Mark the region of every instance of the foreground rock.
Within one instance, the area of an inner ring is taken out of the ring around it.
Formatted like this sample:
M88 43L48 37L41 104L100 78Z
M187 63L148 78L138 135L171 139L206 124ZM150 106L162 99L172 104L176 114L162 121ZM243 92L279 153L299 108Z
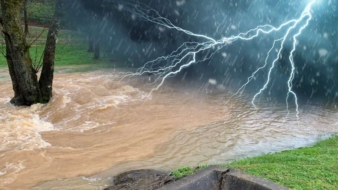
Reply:
M106 189L107 190L180 190L242 190L246 189L259 190L287 190L287 188L273 183L267 180L262 179L239 171L217 166L211 166L194 174L177 181L169 173L153 170L140 170L123 173L116 177L114 181L115 185Z
M113 181L114 185L110 187L105 189L106 190L154 190L158 189L171 182L175 181L176 178L170 175L172 173L170 172L161 171L155 170L134 170L136 171L131 171L124 173L121 174L113 178Z

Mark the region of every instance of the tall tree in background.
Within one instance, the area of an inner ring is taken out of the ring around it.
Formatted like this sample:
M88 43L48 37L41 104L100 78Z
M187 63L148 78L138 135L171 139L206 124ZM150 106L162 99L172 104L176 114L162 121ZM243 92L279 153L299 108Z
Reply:
M97 33L100 29L100 25L98 21L98 16L95 14L94 13L92 18L91 25L93 25L89 28L89 32L90 36L91 37L93 41L88 43L92 43L93 47L94 56L93 59L95 60L99 60L100 58L100 37Z
M94 45L94 55L93 59L95 60L99 60L100 58L100 38L99 38L95 40Z
M37 103L48 103L52 95L52 90L54 66L55 51L57 34L58 34L59 20L64 1L65 0L57 0L55 8L55 13L53 22L48 33L44 55L42 72L39 80L36 72L33 67L29 52L30 45L26 42L26 36L22 29L20 15L20 10L25 0L0 0L3 21L2 22L6 45L6 57L12 82L14 92L14 96L11 101L12 104L17 105L26 105L28 106Z

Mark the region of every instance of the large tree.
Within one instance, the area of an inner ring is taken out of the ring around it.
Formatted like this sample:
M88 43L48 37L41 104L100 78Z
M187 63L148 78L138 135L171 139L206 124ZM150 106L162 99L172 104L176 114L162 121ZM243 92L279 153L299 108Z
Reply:
M63 5L63 0L56 0L55 15L47 36L46 44L44 54L42 70L40 79L38 80L37 72L33 67L31 58L29 53L30 45L26 40L26 36L23 31L20 16L20 10L25 0L0 0L2 11L2 22L6 45L6 57L14 91L14 96L11 101L12 104L17 105L26 105L28 106L37 103L48 103L52 95L52 90L55 54L56 40L58 33L60 13Z

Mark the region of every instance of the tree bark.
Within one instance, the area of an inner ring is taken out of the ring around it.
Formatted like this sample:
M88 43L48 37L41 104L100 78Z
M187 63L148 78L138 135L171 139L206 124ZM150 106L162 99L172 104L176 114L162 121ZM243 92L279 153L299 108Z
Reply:
M57 0L55 8L54 19L52 24L49 30L47 37L43 60L43 65L41 75L39 80L39 84L41 92L41 97L42 103L48 103L50 100L52 96L52 90L54 74L54 66L55 58L56 44L58 33L60 23L60 19L63 6L63 0Z
M94 58L92 59L96 60L99 60L100 58L100 45L99 40L96 40L94 46Z
M38 82L36 73L33 67L29 52L29 46L26 41L26 36L22 29L20 15L20 11L22 4L25 0L0 0L0 3L3 15L2 19L3 32L5 37L6 47L6 57L14 91L14 98L12 98L11 103L15 105L25 105L29 106L36 103L47 103L50 99L52 95L52 84L53 80L54 64L56 41L59 25L59 20L61 13L61 8L65 0L57 0L55 11L55 16L53 24L49 30L44 53L43 67L39 82Z
M6 57L13 86L14 93L14 97L10 102L16 105L30 105L35 103L39 101L40 96L40 92L38 86L37 77L35 72L32 66L32 61L29 54L29 48L26 42L25 36L21 26L20 11L23 1L24 0L0 0L1 5L3 17L3 33L5 34L6 50Z
M94 52L94 39L92 34L89 34L88 39L88 52L90 53Z

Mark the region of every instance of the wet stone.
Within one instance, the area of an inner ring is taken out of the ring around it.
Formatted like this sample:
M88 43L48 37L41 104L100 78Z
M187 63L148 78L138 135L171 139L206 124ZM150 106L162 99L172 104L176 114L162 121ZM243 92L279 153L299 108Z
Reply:
M270 181L253 176L240 171L218 166L210 166L191 175L178 180L171 176L169 172L158 171L154 170L139 170L127 172L119 175L114 179L115 185L106 189L107 190L240 190L244 189L261 190L288 190L288 188L281 186Z
M126 172L119 175L113 178L114 185L105 189L106 190L136 190L140 189L145 190L154 190L164 186L165 185L176 180L176 178L170 175L172 173L170 172L156 170L146 169L144 170L138 170Z

